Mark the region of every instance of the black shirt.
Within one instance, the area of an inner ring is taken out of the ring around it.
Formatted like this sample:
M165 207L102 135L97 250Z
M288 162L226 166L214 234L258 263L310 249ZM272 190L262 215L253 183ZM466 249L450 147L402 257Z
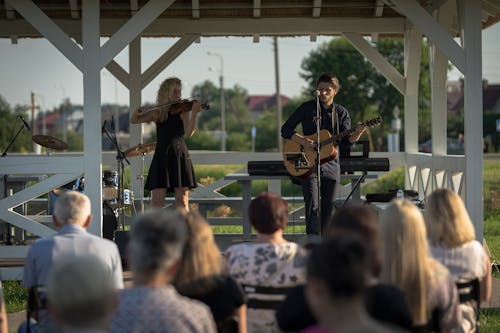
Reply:
M300 123L302 126L302 131L304 135L311 135L316 133L316 125L314 119L316 116L316 100L311 100L300 105L291 115L283 125L281 129L282 138L289 139L296 133L296 128ZM320 129L326 129L333 134L337 134L351 128L351 120L347 109L340 105L334 103L333 108L338 116L339 126L339 132L338 132L335 124L335 131L332 127L332 107L325 108L320 102L321 110L321 124Z

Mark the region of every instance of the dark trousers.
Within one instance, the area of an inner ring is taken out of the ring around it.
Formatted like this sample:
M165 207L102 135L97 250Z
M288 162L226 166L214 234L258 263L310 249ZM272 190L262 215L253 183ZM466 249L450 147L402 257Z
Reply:
M332 213L335 201L337 197L337 179L339 179L340 169L339 165L334 160L321 165L321 185L321 217L320 222L318 216L318 196L317 175L316 171L310 176L302 181L301 184L305 204L306 234L314 234L318 235L324 231Z

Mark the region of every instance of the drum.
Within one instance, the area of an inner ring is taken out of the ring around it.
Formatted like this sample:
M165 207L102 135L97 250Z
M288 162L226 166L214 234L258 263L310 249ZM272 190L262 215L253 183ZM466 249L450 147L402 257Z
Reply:
M108 201L115 199L118 197L118 193L119 177L117 172L113 170L104 170L103 172L102 183L102 196L103 200Z

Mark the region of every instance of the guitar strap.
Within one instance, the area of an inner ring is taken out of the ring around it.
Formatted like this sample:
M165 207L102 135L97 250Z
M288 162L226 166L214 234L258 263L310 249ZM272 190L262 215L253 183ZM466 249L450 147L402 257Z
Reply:
M331 116L332 121L332 125L333 135L339 134L340 133L339 126L338 114L336 111L335 103L332 103L332 118ZM339 162L340 150L339 150L335 159L338 164ZM340 145L337 145L337 149L340 149Z

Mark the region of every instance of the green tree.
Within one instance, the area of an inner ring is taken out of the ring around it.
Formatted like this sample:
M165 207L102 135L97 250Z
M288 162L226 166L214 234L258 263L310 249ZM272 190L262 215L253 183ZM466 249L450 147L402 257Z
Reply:
M0 94L0 154L3 153L19 130L21 130L19 134L7 153L20 152L24 153L32 150L31 132L24 128L23 130L23 124L19 117L20 116L27 120L26 110L29 107L17 105L13 110L4 98Z
M252 124L251 114L246 104L248 94L246 90L240 86L236 85L228 89L224 89L225 113L225 124L227 136L226 143L226 149L240 151L250 151L250 132ZM221 131L221 110L220 89L211 82L207 80L202 83L193 87L192 96L210 105L209 109L205 110L200 113L198 126L200 133L189 139L190 149L207 149L207 146L212 147L213 140L209 140L209 136L214 136L208 132ZM220 139L214 139L218 144L216 150L220 149ZM206 138L204 142L195 136ZM201 132L205 135L200 136Z

